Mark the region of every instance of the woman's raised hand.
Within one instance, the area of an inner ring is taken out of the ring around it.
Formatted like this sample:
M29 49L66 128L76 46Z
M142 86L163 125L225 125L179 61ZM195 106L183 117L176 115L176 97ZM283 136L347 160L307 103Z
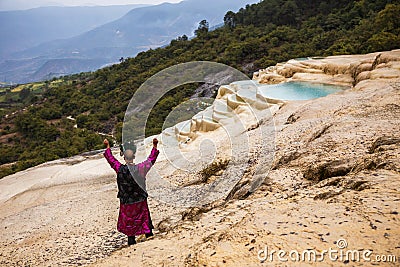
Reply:
M156 149L157 148L158 142L157 138L154 138L153 141L153 145Z
M108 139L104 139L103 144L108 148L110 148L110 145Z

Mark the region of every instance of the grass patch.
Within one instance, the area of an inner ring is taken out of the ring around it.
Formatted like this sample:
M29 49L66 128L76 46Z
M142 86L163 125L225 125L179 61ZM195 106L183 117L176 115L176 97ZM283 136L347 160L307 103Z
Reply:
M27 88L27 85L20 85L16 87L11 90L12 93L16 93L21 91L26 88Z
M12 89L11 92L16 93L17 93L25 89L29 89L31 91L35 91L40 90L42 91L45 85L45 83L28 83L30 84L26 84L20 85Z
M44 83L38 83L36 84L32 84L31 88L29 88L33 91L40 90L42 91L45 85Z
M51 88L55 88L64 83L65 81L61 79L57 79L59 80L52 81L49 86Z
M0 93L4 93L8 90L10 90L10 87L0 87Z

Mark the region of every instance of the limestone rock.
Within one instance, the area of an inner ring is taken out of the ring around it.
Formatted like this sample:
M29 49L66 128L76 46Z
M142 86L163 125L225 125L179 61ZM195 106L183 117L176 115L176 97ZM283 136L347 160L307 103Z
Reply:
M394 50L392 51L377 53L373 53L365 55L349 56L332 56L320 59L315 59L311 58L303 61L291 60L285 63L281 63L263 70L256 72L252 78L261 83L276 83L294 80L310 81L334 84L349 85L355 85L363 80L370 79L386 79L395 78L400 75L400 50Z

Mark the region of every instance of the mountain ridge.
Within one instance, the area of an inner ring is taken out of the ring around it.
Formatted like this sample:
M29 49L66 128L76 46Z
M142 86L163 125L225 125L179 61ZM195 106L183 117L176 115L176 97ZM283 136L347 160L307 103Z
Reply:
M219 24L223 22L223 17L228 10L237 10L245 4L254 1L242 0L233 2L226 0L217 2L208 0L204 4L204 1L190 0L192 1L184 1L176 4L164 3L159 5L135 8L120 18L70 38L66 38L49 41L13 54L14 59L29 58L46 57L53 60L59 58L101 59L107 63L115 63L122 57L133 57L138 53L146 49L159 47L167 44L172 40L183 34L191 36L201 20L207 19L211 26ZM15 77L14 82L20 82L37 81L44 77L33 76L27 73L22 73L22 78L18 78L19 74L18 69L14 71L7 66L0 70L0 77L6 75L11 79ZM100 64L90 70L95 70L104 64ZM85 67L80 71L88 71ZM64 66L58 66L59 70ZM71 74L72 73L68 72L63 75Z
M133 9L144 5L118 5L120 6L96 7L47 7L35 8L27 10L7 11L0 11L0 34L3 36L8 36L8 38L3 40L0 46L0 56L4 58L6 56L16 52L27 48L32 45L38 45L44 42L56 39L69 38L119 18ZM14 35L17 30L18 35ZM29 43L24 45L25 41ZM75 21L79 20L79 24Z

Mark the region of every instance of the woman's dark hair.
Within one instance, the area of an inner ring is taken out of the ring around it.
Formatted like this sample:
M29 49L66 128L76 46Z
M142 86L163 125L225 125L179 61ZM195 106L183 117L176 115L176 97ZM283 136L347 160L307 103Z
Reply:
M134 154L135 152L136 154L136 145L132 142L134 141L130 141L126 142L122 144L120 144L120 155L122 156L126 150L132 150Z

